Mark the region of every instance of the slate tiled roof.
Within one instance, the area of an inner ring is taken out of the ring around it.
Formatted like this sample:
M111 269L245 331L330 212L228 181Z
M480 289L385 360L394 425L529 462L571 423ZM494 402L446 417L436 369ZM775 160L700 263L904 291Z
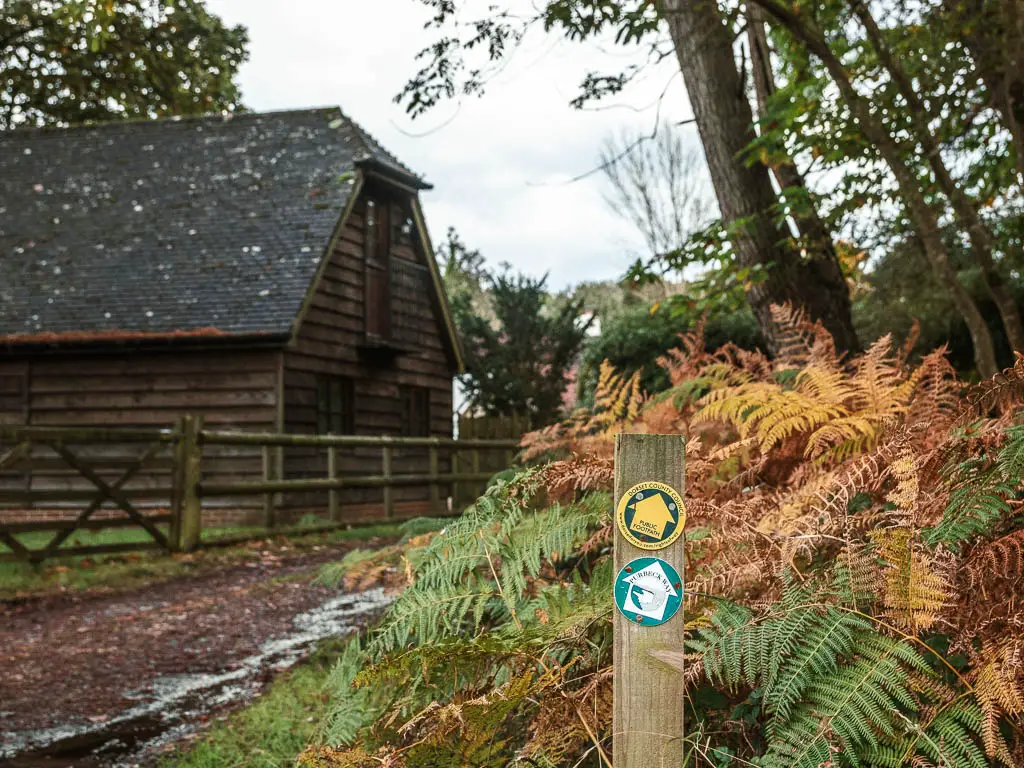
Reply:
M127 337L173 337L205 335L285 335L295 319L352 190L354 169L360 160L371 159L405 176L412 174L336 107L272 113L121 123L63 129L31 129L0 133L0 342Z

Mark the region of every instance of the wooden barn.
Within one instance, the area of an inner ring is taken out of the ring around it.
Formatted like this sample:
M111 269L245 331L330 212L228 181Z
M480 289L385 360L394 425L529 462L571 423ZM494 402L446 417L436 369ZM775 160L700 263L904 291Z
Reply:
M431 188L338 109L321 109L120 123L58 129L17 130L0 134L0 425L170 426L181 413L201 414L213 428L277 432L451 437L453 376L461 367L459 344L419 204L418 192ZM259 454L240 450L221 456L206 472L231 479L258 477L263 471ZM283 459L285 478L322 473L321 457L291 450ZM424 455L411 452L397 471L426 471ZM61 481L38 476L14 479L32 488ZM346 471L365 471L355 450L342 461Z

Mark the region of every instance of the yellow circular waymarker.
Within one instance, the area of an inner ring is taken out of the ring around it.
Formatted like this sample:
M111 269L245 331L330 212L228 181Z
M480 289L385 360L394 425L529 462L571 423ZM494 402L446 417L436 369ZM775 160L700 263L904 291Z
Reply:
M679 538L683 531L686 517L685 506L679 494L669 485L654 481L648 481L633 486L619 499L616 511L616 522L623 537L636 547L647 550L656 550L666 547Z

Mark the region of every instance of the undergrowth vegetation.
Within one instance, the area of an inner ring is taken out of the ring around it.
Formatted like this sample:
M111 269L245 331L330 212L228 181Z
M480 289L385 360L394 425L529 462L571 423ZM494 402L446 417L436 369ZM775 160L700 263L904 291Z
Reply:
M331 676L332 702L316 742L301 758L307 766L596 766L609 764L611 722L612 436L623 430L687 435L687 645L655 654L666 675L683 674L687 683L687 765L828 768L847 766L966 768L1024 765L1024 579L1024 526L1018 498L1024 472L1024 357L1003 374L970 388L959 381L941 349L910 365L905 351L885 336L857 359L840 360L826 331L784 307L773 313L786 344L773 359L729 345L708 353L699 327L661 360L674 386L657 398L645 399L637 380L603 366L593 408L524 438L524 457L536 465L493 487L457 521L376 553L352 556L334 572L351 586L389 569L407 584L378 629L350 646Z

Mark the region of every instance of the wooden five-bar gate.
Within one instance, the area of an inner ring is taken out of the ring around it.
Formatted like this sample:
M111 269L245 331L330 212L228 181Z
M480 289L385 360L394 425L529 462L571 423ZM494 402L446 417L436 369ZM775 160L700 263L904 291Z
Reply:
M422 511L433 516L456 514L462 509L453 501L480 492L496 471L511 466L518 445L516 440L281 434L205 430L200 417L185 416L171 429L89 429L50 427L0 427L0 542L8 551L0 551L0 562L23 561L38 563L50 558L154 549L186 553L202 545L203 513L228 508L238 500L259 501L256 527L218 543L279 533L323 531L414 516ZM147 534L143 541L83 545L67 544L77 531L133 527ZM295 512L282 504L285 494L325 494L324 502L306 502L305 509L319 514L316 525L288 526L284 517ZM395 500L396 491L421 488L425 499L419 507L401 506ZM401 471L394 460L399 452L417 452L416 467L425 463L427 471ZM355 489L380 495L376 501L346 508L345 495ZM254 455L261 466L257 474L223 470L231 462L243 462ZM323 453L325 461L297 457L286 463L284 452L290 448ZM19 535L46 533L41 547L37 534L29 544ZM377 463L377 472L362 471L368 461ZM283 469L298 464L303 471L287 473ZM367 451L380 451L375 461Z

